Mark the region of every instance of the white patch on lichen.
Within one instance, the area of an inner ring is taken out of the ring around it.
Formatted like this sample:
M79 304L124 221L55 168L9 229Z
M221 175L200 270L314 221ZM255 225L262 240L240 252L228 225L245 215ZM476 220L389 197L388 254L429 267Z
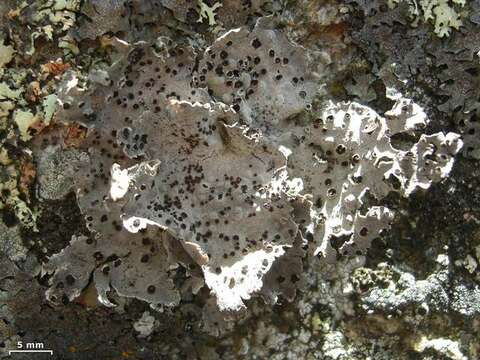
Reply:
M389 128L395 133L402 131L409 132L416 130L423 129L429 121L426 114L422 108L411 100L401 97L397 98L395 103L391 110L387 111L385 114L387 121L390 119L395 119L388 123Z
M145 229L148 225L157 226L163 229L165 229L165 227L159 226L156 222L143 218L132 216L134 217L127 217L123 219L123 225L125 229L132 233L137 233L141 230Z
M272 246L270 249L254 251L246 255L239 261L231 265L220 266L218 269L213 269L206 265L204 266L205 282L212 290L217 299L217 303L220 309L238 310L244 307L243 300L249 300L252 294L259 291L262 287L263 283L262 279L264 274L268 272L276 258L282 256L285 252L282 246Z
M124 196L128 190L130 183L130 177L127 169L121 169L120 165L114 163L111 168L111 177L110 196L114 202L116 201L124 197Z

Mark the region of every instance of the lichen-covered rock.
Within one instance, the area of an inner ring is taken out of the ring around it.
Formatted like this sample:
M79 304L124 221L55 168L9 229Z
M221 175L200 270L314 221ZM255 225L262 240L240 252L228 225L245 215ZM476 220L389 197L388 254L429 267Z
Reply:
M398 133L409 132L416 128L423 128L426 124L426 116L418 106L407 100L398 100L394 107L382 117L369 108L355 103L335 104L331 103L324 109L323 113L310 124L295 127L286 132L284 144L291 153L288 159L288 169L290 176L302 179L304 191L312 196L311 224L306 228L311 236L317 238L317 252L334 260L337 253L362 253L370 246L370 242L379 235L380 231L388 228L394 216L389 209L381 206L372 206L363 214L360 210L370 196L380 200L393 191L399 192L404 196L408 196L418 188L427 189L433 181L438 181L447 176L453 163L453 156L460 150L462 143L458 135L451 133L445 135L441 133L428 136L422 135L417 144L407 151L396 149L391 145L390 137Z
M125 77L119 80L121 91L100 85L90 94L84 94L66 84L62 116L63 120L83 118L82 124L97 129L99 133L93 143L104 142L99 137L115 138L128 157L152 159L128 169L121 169L112 163L122 155L105 158L94 149L92 154L99 154L91 162L95 169L86 168L89 173L100 175L98 179L87 180L87 184L79 193L79 204L87 216L87 225L94 229L103 227L95 219L103 216L90 191L103 189L114 201L123 198L131 185L142 190L145 194L128 195L128 202L119 208L125 227L132 232L136 232L147 224L160 226L181 240L185 249L199 265L204 267L205 281L218 298L220 307L230 309L242 307L242 299L247 299L262 288L262 274L268 272L274 260L284 253L284 246L291 246L296 235L297 227L290 218L291 208L286 199L282 199L274 183L286 160L282 154L245 127L236 125L235 112L224 105L203 105L186 101L209 101L209 96L204 89L190 87L193 64L192 50L172 46L171 41L165 40L165 46L157 56L146 48L134 49L129 57L132 63L125 68ZM105 191L107 169L112 166L112 181L110 191ZM161 128L160 137L152 136L152 127ZM112 103L112 107L103 107L102 100ZM120 221L120 216L114 215L115 221Z
M480 182L478 130L479 108L480 0L351 0L338 1L276 0L1 0L0 7L0 358L9 358L9 350L39 342L54 352L53 358L104 359L135 358L261 359L479 359ZM32 354L16 354L15 358L28 360Z
M175 266L191 264L199 268L221 311L239 310L245 306L244 301L257 294L274 303L280 295L291 300L303 282L303 258L313 254L332 262L342 256L364 254L370 245L393 221L393 212L381 203L392 191L408 198L416 189L424 189L448 176L462 143L457 134L422 134L410 149L402 150L392 146L392 136L399 134L415 135L426 128L427 116L419 105L397 94L393 108L382 117L370 108L356 103L324 102L323 107L298 120L294 117L312 109L312 102L319 88L305 49L289 42L283 33L268 29L263 20L252 29L241 28L228 31L203 52L160 37L153 46L143 43L132 46L125 44L128 52L107 71L100 70L85 80L70 72L60 92L61 109L58 115L65 124L79 123L88 128L88 135L81 144L82 164L74 170L78 175L74 184L80 209L92 234L93 247L77 239L61 253L52 257L45 269L54 273L53 284L60 282L69 271L82 281L72 287L51 286L49 298L64 293L70 300L77 297L92 272L102 302L110 307L114 302L108 291L115 288L117 295L142 299L152 304L175 305L179 300L179 293L172 282ZM158 237L147 256L141 242L144 237ZM61 267L78 252L83 260L70 269Z

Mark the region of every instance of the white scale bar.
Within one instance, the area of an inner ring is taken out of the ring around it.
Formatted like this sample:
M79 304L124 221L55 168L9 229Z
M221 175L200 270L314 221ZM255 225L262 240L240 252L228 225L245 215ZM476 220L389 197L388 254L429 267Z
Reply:
M51 353L49 354L53 355L53 350L9 350L9 355L11 355L13 353Z

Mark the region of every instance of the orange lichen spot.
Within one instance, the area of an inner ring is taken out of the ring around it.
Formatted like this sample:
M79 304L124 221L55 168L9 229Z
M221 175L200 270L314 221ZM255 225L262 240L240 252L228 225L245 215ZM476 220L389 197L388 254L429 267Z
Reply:
M57 75L61 74L71 67L69 63L63 63L63 61L61 60L57 60L59 61L53 62L51 61L45 64L41 65L41 69L42 73L56 76Z
M6 15L8 19L12 20L16 18L20 15L21 10L18 8L13 10L9 10L7 14Z
M25 161L21 164L20 171L20 176L19 187L20 191L24 194L29 198L29 188L30 186L33 182L35 178L36 174L36 170L32 162L30 161Z
M64 140L65 145L75 147L79 147L84 140L86 136L87 129L86 128L82 126L77 124L72 124L74 125L69 126L67 132L67 134Z

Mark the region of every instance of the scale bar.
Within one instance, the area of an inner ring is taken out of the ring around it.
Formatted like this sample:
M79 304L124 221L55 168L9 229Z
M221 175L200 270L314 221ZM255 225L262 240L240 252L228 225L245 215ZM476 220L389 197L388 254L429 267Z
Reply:
M53 350L9 350L9 355L11 355L13 353L51 353L49 354L53 355Z

